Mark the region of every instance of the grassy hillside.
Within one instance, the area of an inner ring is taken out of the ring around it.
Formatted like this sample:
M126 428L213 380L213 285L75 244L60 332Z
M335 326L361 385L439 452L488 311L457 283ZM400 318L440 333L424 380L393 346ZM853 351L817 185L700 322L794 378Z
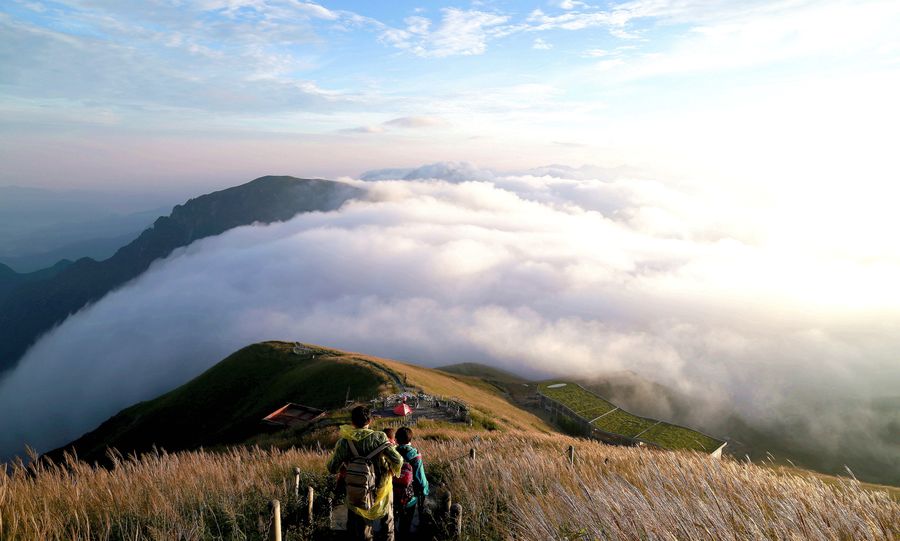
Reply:
M356 358L371 360L403 375L408 384L422 389L427 393L459 398L467 403L476 415L480 413L490 417L501 430L536 430L543 433L554 431L546 422L537 416L518 407L497 387L479 378L454 374L392 360L356 354Z
M526 384L530 381L508 371L478 363L466 362L435 368L438 370L458 375L473 377L483 380L501 382L507 384Z
M713 460L698 454L663 452L612 446L563 436L511 431L449 440L417 439L431 481L442 484L463 508L463 539L515 539L519 541L619 539L848 539L891 540L900 537L900 504L883 491L866 490L853 481L828 482L730 459ZM286 541L333 539L327 530L327 501L333 481L322 468L329 451L313 446L290 450L238 448L222 453L188 452L171 455L147 455L138 460L125 460L109 471L75 463L62 467L16 467L0 479L0 538L12 541L42 539L180 539L185 540L266 539L266 525L259 529L258 518L271 498L281 500ZM317 495L313 504L318 518L311 528L296 520L307 502L292 495L293 467L301 468L301 486L313 485ZM568 464L565 451L570 444L576 447L575 465ZM466 458L470 447L478 448L475 460Z
M577 385L569 385L565 387L547 388L552 382L533 382L506 371L475 363L463 363L439 368L439 370L480 379L491 383L514 398L520 406L536 406L533 396L537 388L550 397L564 402L573 410L589 420L597 419L593 423L598 429L628 437L638 436L643 440L652 442L668 449L683 449L710 452L716 449L722 442L709 437L696 431L672 424L638 416L617 408L620 404L614 404L602 398L590 390Z
M249 346L236 352L188 383L155 399L139 403L124 410L105 422L96 429L61 449L47 454L59 459L63 450L74 449L83 460L103 459L107 447L114 447L124 453L149 450L154 444L169 451L240 442L262 431L261 419L288 401L325 409L337 408L343 405L349 388L350 396L368 398L393 389L386 374L368 364L331 350L314 348L315 358L309 355L299 356L292 353L292 344L281 342L268 342Z
M285 342L266 342L242 348L186 384L155 399L139 403L122 411L79 439L46 455L58 461L66 450L74 450L81 459L91 461L105 459L107 448L112 447L125 454L150 450L154 445L169 451L242 443L288 446L296 443L296 432L288 430L272 435L261 423L262 418L288 401L325 409L341 408L349 392L350 399L364 400L399 391L402 385L436 395L461 398L470 406L473 418L479 425L501 430L536 430L547 432L553 430L537 417L516 407L496 388L476 378L453 375L396 361L310 345L315 356L292 354L293 344ZM452 431L459 427L441 427L440 432Z
M6 475L0 477L0 539L232 539L263 540L268 528L259 518L271 498L281 500L286 541L335 538L327 528L328 504L334 480L323 468L336 436L333 427L305 433L302 438L292 438L290 429L268 436L283 448L269 446L258 420L288 400L328 409L343 405L349 383L351 396L365 398L405 388L461 399L488 422L467 426L427 423L415 430L415 442L425 458L427 472L438 494L448 491L463 508L464 539L515 539L521 541L556 539L896 539L900 534L900 503L894 490L772 465L757 465L727 457L717 460L697 454L612 446L554 433L543 420L514 406L506 392L478 377L428 369L396 361L312 346L312 354L294 355L290 343L267 342L243 348L187 384L156 399L130 407L74 443L82 457L100 453L106 444L138 449L157 443L172 449L216 444L216 452L148 453L128 459L115 459L107 470L70 458L61 466L44 460L8 465ZM301 486L314 486L316 522L307 526L298 519L308 503L292 494L293 468L301 468ZM568 463L566 448L575 446L575 464ZM248 442L267 443L265 448L247 446ZM475 459L468 458L471 447L477 450Z
M580 416L589 421L591 425L604 432L642 440L670 450L691 450L710 453L717 449L723 442L691 429L648 418L640 417L626 411L573 383L558 382L554 381L541 383L538 388L545 396L563 404Z

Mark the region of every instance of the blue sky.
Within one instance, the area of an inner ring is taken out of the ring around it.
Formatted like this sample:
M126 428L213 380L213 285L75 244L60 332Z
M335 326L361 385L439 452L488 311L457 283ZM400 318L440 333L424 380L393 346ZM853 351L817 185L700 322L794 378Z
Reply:
M487 167L514 169L551 163L629 165L698 184L745 184L773 169L793 178L853 172L862 160L874 171L884 170L885 126L899 118L893 97L900 88L900 5L890 1L792 0L759 1L645 0L600 3L571 1L381 2L304 2L297 0L108 1L98 0L8 0L0 4L0 154L6 164L0 183L46 185L168 185L229 183L268 172L326 176L353 175L367 169L450 160L472 161Z

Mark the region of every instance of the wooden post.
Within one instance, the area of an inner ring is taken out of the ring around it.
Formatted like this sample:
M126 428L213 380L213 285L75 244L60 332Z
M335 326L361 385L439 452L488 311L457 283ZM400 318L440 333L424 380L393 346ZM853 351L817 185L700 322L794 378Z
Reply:
M574 466L575 451L575 447L571 444L568 448L568 453L569 463Z
M313 486L308 486L307 497L308 500L307 505L307 520L308 524L312 525L314 521L314 498L315 494Z
M469 457L474 460L476 456L476 450L475 448L471 448L469 452Z
M294 496L299 499L300 482L301 468L296 466L293 471L294 471Z
M461 504L457 503L452 505L450 515L453 521L455 539L462 539L462 508Z
M452 507L452 494L448 491L445 496L443 503L442 510L445 515L449 515L451 511Z
M270 501L270 507L272 515L271 527L269 533L269 541L282 541L281 528L281 516L280 503L278 499Z

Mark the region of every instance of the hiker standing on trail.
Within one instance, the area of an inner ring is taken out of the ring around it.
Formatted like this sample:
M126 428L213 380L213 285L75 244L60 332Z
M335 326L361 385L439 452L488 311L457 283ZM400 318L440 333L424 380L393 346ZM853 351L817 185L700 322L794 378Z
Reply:
M387 541L394 541L393 500L392 477L400 473L403 460L388 440L384 432L370 430L368 427L372 420L370 408L358 405L351 412L352 425L341 425L340 438L326 467L330 473L337 473L343 466L346 470L345 479L348 513L347 527L349 539L356 541L374 541L373 530L378 529L378 538Z
M399 525L397 529L397 539L409 539L411 526L417 505L424 504L424 499L429 493L429 484L425 472L421 455L417 449L411 445L413 430L408 427L402 427L397 430L395 435L397 443L396 451L403 457L403 465L399 476L394 479L395 492L394 499L395 512ZM420 517L423 509L420 505Z

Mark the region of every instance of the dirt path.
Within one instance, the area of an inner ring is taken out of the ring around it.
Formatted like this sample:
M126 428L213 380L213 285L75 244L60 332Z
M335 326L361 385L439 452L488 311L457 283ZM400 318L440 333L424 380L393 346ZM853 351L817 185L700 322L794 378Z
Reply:
M373 361L366 359L356 358L354 359L368 364L385 374L394 383L398 390L398 393L408 392L408 390L400 378L396 373Z

